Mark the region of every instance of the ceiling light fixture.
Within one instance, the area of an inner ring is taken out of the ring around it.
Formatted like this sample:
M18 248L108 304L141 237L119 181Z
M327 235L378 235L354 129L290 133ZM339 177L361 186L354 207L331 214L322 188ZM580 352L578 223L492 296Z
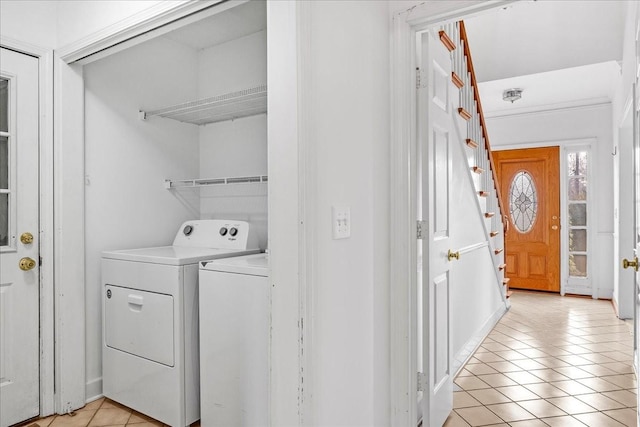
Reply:
M512 89L508 89L503 92L503 100L505 101L509 101L512 103L517 100L521 99L522 95L523 89L515 88L510 88Z

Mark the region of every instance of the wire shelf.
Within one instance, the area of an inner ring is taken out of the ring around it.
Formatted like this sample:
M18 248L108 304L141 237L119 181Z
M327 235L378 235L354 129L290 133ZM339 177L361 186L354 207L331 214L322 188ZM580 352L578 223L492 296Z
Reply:
M199 187L217 185L242 184L268 183L268 177L263 175L259 175L257 176L235 177L219 178L199 179L177 180L166 179L164 183L166 189L187 188Z
M267 113L267 85L262 85L253 88L212 97L200 100L182 103L159 109L148 111L139 110L141 119L145 120L152 116L168 118L191 124L201 125Z

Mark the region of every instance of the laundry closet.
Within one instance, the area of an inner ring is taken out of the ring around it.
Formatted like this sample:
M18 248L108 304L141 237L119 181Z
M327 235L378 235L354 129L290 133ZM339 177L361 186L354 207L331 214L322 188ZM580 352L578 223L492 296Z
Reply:
M110 250L170 245L181 223L195 219L230 219L247 221L256 233L260 250L267 248L267 61L266 2L247 2L90 63L84 67L85 95L85 136L86 352L87 399L100 395L102 388L101 252Z

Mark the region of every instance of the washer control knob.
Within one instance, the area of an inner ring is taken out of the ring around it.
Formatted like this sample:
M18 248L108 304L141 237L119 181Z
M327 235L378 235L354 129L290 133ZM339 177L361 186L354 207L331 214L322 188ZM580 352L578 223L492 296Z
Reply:
M219 233L221 236L225 236L227 233L228 229L226 227L222 227L221 229L220 227Z
M236 236L238 232L238 230L234 227L233 227L229 230L229 234L232 236Z
M193 231L193 226L189 225L186 225L183 230L183 234L187 236L191 235Z

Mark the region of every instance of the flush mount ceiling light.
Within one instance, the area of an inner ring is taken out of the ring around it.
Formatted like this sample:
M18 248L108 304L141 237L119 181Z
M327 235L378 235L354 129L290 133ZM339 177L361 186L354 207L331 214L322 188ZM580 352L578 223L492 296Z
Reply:
M509 101L512 103L517 100L521 99L522 95L523 89L515 88L510 88L512 89L508 89L503 92L503 100L505 101Z

